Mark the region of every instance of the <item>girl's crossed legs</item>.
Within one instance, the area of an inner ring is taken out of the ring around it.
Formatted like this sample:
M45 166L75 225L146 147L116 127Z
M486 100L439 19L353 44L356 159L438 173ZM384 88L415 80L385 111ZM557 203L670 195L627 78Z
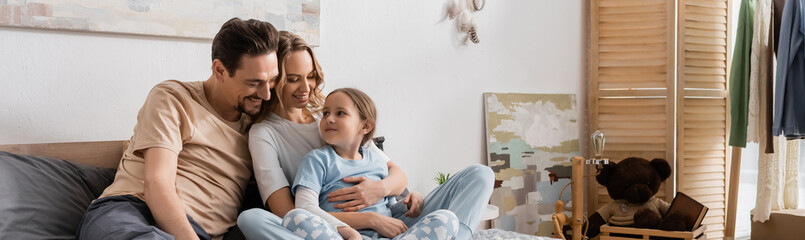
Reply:
M419 239L444 240L450 240L455 239L459 228L459 221L455 214L447 210L437 210L423 217L405 232L392 239L396 240ZM302 209L294 209L286 214L282 222L283 227L287 228L291 232L307 240L338 240L342 239L334 227L326 222L320 217ZM375 232L374 236L363 236L364 239L389 239L387 238L380 238Z

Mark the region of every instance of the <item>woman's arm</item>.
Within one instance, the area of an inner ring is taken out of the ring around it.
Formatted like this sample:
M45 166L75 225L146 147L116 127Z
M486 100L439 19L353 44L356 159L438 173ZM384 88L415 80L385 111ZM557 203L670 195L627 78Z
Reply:
M335 227L349 226L349 225L339 220L329 213L323 210L318 204L318 192L304 186L300 185L296 187L296 194L295 203L297 207L306 210L311 213L315 214L322 218L331 225Z
M268 198L265 204L268 206L269 210L277 216L282 218L291 210L295 208L292 196L290 192L289 187L283 187L271 194Z
M252 158L255 176L262 201L269 209L273 213L281 218L289 211L294 208L293 200L289 188L289 184L287 179L279 162L279 156L274 142L270 136L269 131L266 126L256 125L250 130L249 139L249 148Z
M350 240L357 240L361 238L359 233L355 229L336 218L319 207L318 202L318 192L301 185L296 188L296 206L320 217L332 226L336 228L338 233L344 238Z
M373 143L375 142L370 142L370 143L366 150L370 151L383 159L387 162L389 174L387 177L380 181L383 185L386 194L383 196L394 196L402 194L407 186L408 182L407 176L403 170L398 166L392 162L388 156Z
M400 195L404 191L407 186L408 182L407 176L403 170L398 166L391 161L387 161L389 176L384 179L380 181L388 192L385 196L395 196Z

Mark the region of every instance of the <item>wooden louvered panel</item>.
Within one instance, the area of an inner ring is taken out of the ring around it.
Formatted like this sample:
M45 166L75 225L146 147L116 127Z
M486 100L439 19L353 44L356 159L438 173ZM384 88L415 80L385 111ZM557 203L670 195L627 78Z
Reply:
M627 16L621 16L617 15L609 14L600 15L599 20L600 23L626 22L661 22L665 20L665 16L663 12L655 12L653 13L647 13L631 14Z
M725 37L726 39L726 34L719 31L712 31L696 29L690 29L686 31L684 36L691 36L710 37L714 37L716 38L721 37Z
M701 59L710 60L726 60L726 58L724 54L718 53L708 53L698 52L700 53L694 52L690 52L687 56L688 61L689 60L697 60ZM693 80L692 78L697 77L695 76L687 76L688 80ZM711 78L715 76L698 76L700 77L704 77Z
M708 121L721 121L723 122L726 118L727 117L723 114L699 114L686 113L682 114L685 115L687 119L691 121L695 121L698 123L700 123Z
M631 60L635 58L635 57L643 59L648 59L665 58L666 56L664 52L652 52L634 53L627 55L621 54L616 52L614 53L599 53L599 60ZM645 36L636 36L641 38Z
M615 14L619 14L628 15L632 14L653 13L667 13L667 7L658 4L656 5L630 7L628 6L624 7L602 6L601 8L597 8L600 15ZM612 2L610 1L602 1L605 2ZM664 32L666 30L661 30Z
M723 145L725 145L723 143L719 144L720 143L694 143L690 144L686 143L684 146L685 149L689 151L719 151L724 149Z
M723 0L687 0L687 6L705 7L717 9L725 9L726 11L727 5L727 1ZM726 13L725 15L722 16L726 16Z
M621 99L600 99L599 104L611 106L629 107L640 106L660 106L665 105L667 100L663 98L642 98L638 99L634 98L623 98Z
M716 143L714 142L722 143L726 140L722 138L717 136L689 136L689 137L686 142L695 144L698 143Z
M724 202L718 201L714 202L706 202L707 205L708 203L708 207L715 208L725 208L726 204L725 206Z
M646 7L650 8L658 5L662 5L667 1L661 0L600 0L598 6L604 8L612 7L613 8L619 8L640 7Z
M665 149L666 143L661 143L663 144L612 144L611 146L607 146L608 151L664 151Z
M704 151L686 150L686 155L683 157L688 158L700 158L719 157L724 157L727 155L722 151ZM679 165L679 163L676 164Z
M720 45L724 45L726 44L725 39L720 38L716 37L705 37L686 35L688 36L684 36L684 40L690 44L707 45L714 45L712 44ZM717 45L716 47L712 49L720 49Z
M662 79L668 76L663 73L657 73L655 74L647 74L635 75L617 75L613 74L600 76L599 81L604 82L657 82L657 79Z
M684 108L684 113L695 114L704 114L708 113L723 114L726 112L726 109L722 107L718 106L692 106Z
M666 121L621 121L617 122L613 121L599 121L599 128L610 129L655 129L664 127ZM665 141L665 137L654 138L650 137L642 138L635 138L607 137L606 141L612 143L616 143L621 142L625 143L632 142L641 142L656 143Z
M633 89L625 90L601 90L599 89L598 93L598 97L605 98L609 97L616 98L620 98L625 96L632 97L654 97L666 94L668 90L631 90ZM634 74L640 74L639 72Z
M704 188L713 187L724 187L725 185L723 180L708 180L706 181L702 181L694 182L696 185ZM679 183L691 183L689 182L679 181L681 182Z
M726 126L726 123L718 121L706 121L698 120L700 121L693 120L689 120L687 123L686 129L696 130L707 129L718 128L722 128ZM698 138L693 138L692 141L697 141L700 139ZM696 117L700 119L703 117Z
M707 218L706 216L702 222L702 224L706 224L705 225L717 223L722 220L721 219L720 217L712 217L708 216Z
M660 105L652 106L634 106L630 107L614 106L608 106L602 103L599 107L599 113L622 114L626 114L649 113L666 113L665 106Z
M648 159L663 158L673 163L675 154L674 127L674 106L675 102L674 75L675 40L674 36L675 18L674 14L675 2L666 0L591 0L590 62L589 67L590 78L589 91L590 121L590 132L601 130L607 136L605 156L616 162L628 157L640 157ZM592 212L611 200L603 187L589 188L587 195L589 199L588 212ZM662 186L658 196L669 202L673 195L673 178L668 181L671 187ZM709 60L704 55L702 61L718 61L717 57L709 56ZM594 179L590 178L589 186L598 186ZM720 67L716 64L709 63L713 67Z
M725 87L723 83L700 83L692 82L688 84L689 87L694 88L713 88L713 89L717 88L724 89L724 87Z
M624 29L622 30L609 30L605 32L601 32L599 36L602 37L618 37L629 36L650 37L660 37L665 35L665 30L661 29L644 29L639 31L635 31L628 29ZM660 54L665 54L664 52Z
M726 65L725 61L721 60L708 60L694 59L690 59L687 61L689 65L687 66L697 66L713 68L724 68L727 66Z
M724 68L710 67L691 67L685 66L685 70L684 68L685 73L691 74L706 75L726 75L726 72ZM689 51L712 51L712 49L708 49L711 47L701 47Z
M599 127L599 131L600 130L608 135L606 136L623 137L633 137L631 136L640 137L661 136L665 136L665 129L649 129L651 130L643 129L604 129ZM608 148L611 145L607 145ZM611 144L616 144L614 143L608 143Z
M685 15L685 19L688 20L696 21L701 22L722 23L726 24L727 23L726 16L721 16L705 14L690 13Z
M715 46L711 44L703 44L691 43L686 46L683 49L687 51L711 52L720 53L726 53L726 48L719 46ZM720 74L723 75L725 74Z
M725 0L678 0L679 17L677 44L678 67L677 137L677 188L710 208L703 223L707 225L707 239L720 239L724 237L727 188L728 167L727 128L729 124L728 119L727 82L729 51L729 30L728 8L730 4Z
M684 163L684 167L702 166L715 165L724 165L724 159L720 158L690 158L692 159L687 159ZM682 182L682 180L679 181Z
M665 114L636 114L630 115L608 114L602 114L598 116L601 121L636 121L634 120L641 121L653 121L660 120L665 121Z
M643 59L621 60L614 60L600 59L599 63L599 67L634 67L657 66L664 66L665 62L663 57L663 59Z
M598 70L600 74L605 75L620 76L636 74L664 74L667 72L663 71L663 66L619 66L617 67L602 67ZM625 51L637 51L638 48L644 48L644 46L618 46L616 48L624 47ZM610 47L614 45L610 45L607 49L615 49L616 47ZM645 49L645 51L650 51L653 49Z

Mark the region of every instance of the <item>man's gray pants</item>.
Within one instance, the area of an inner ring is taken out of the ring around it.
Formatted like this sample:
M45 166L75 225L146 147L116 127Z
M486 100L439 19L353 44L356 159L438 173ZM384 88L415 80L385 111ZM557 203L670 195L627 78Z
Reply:
M129 195L121 195L102 198L95 200L87 209L76 232L76 239L80 240L117 239L123 240L132 239L174 239L173 236L156 227L155 221L152 214L146 203L135 196ZM210 237L204 229L189 216L187 216L190 223L200 240L210 240Z

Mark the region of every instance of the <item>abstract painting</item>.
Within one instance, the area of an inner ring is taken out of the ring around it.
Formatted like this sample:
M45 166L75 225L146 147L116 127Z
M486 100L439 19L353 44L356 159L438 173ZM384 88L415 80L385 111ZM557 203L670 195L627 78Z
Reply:
M577 121L576 97L572 94L531 94L509 93L484 93L488 164L494 171L496 180L503 183L493 191L491 203L500 209L499 217L493 220L493 227L521 233L542 236L550 236L553 231L551 216L554 212L556 200L562 199L569 206L571 191L570 186L560 195L560 191L570 179L561 179L557 182L550 182L551 171L560 177L569 177L570 169L570 158L579 154L579 127Z
M298 34L311 44L319 46L319 28L320 0L274 0L268 1L246 0L86 0L79 1L61 0L0 0L0 26L5 26L121 33L212 39L225 21L235 17L246 19L257 19L270 22L279 30L287 30Z

